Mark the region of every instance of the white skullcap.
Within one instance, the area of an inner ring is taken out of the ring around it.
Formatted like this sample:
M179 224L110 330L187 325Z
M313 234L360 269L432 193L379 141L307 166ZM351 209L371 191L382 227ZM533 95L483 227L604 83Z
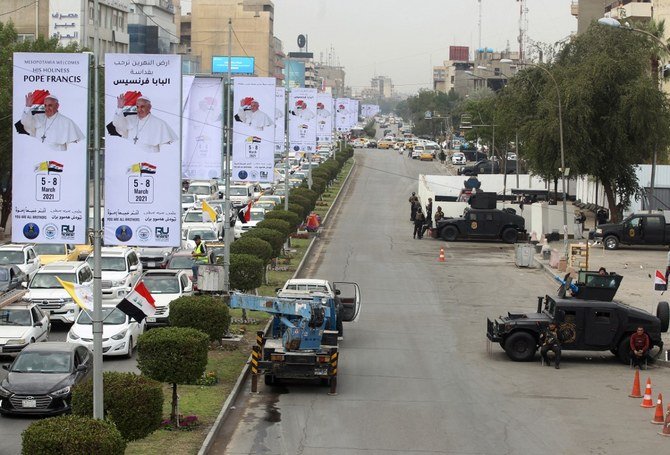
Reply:
M57 102L59 102L59 100L57 96L52 94L50 94L44 97L45 101L47 99L52 99L56 101Z
M143 100L144 100L151 104L151 100L146 96L142 96L138 97L136 101Z

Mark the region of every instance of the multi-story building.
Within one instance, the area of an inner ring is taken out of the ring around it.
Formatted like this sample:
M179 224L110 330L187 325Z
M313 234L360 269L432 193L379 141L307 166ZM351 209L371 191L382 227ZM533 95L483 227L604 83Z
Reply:
M374 93L376 93L376 98L391 98L393 95L393 85L391 77L381 76L377 76L371 79L371 88Z
M21 40L35 40L37 35L47 38L55 36L63 46L74 43L92 50L94 46L94 0L44 0L36 1L30 4L23 0L1 0L0 5L0 16L4 22L12 20ZM127 32L129 8L129 0L99 0L99 17L100 21L99 32L101 50L103 54L109 52L120 53L129 52L129 36Z
M316 65L317 80L318 79L322 87L325 92L330 92L335 98L340 97L344 97L345 83L345 71L343 67L339 66L332 66L321 63Z
M508 79L515 75L520 64L518 52L502 51L504 52L495 52L491 49L478 49L475 54L475 59L473 69L465 73L465 76L469 76L470 82L469 86L474 90L486 88L497 91L503 88L507 83Z
M255 75L266 77L276 76L276 57L274 44L274 6L271 0L192 0L191 5L190 18L182 17L180 31L184 31L186 24L190 23L190 40L181 40L182 46L188 46L191 55L200 58L202 72L211 72L213 56L228 56L228 19L232 20L233 37L231 41L233 56L249 56L255 59ZM183 12L188 16L188 12Z
M179 42L175 20L175 6L171 0L134 0L129 7L130 12L128 20L129 48L130 53L165 54L176 53Z
M580 34L586 31L593 21L603 17L604 7L608 0L572 0L571 9L572 15L576 17L578 22L577 33Z
M284 80L284 76L283 71L285 66L284 61L286 56L283 50L283 44L281 40L274 36L273 41L273 50L274 56L273 75L277 80L278 82Z

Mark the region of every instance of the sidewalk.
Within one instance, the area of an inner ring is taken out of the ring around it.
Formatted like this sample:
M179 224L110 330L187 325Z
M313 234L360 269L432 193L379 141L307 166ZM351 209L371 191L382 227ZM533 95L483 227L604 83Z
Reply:
M665 272L668 250L663 247L622 247L615 251L606 250L600 245L596 245L589 248L588 269L596 272L600 267L605 267L608 272L616 272L624 277L615 299L621 302L647 311L655 315L657 303L661 301L670 301L670 290L664 293L654 290L654 276L657 269ZM551 267L548 260L544 260L541 254L535 254L535 262L553 277L557 275L562 277L565 273ZM670 333L665 332L662 337L664 342L664 349L670 349ZM549 243L550 247L559 251L563 249L563 240ZM574 245L579 242L573 240ZM560 286L556 283L556 287Z

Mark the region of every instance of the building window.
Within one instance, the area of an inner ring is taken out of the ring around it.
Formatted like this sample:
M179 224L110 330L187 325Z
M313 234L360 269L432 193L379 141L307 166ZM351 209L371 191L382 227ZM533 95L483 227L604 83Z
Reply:
M501 75L501 71L500 68L494 68L494 74L495 76L499 76Z
M452 85L453 84L455 83L455 76L452 75L450 79Z
M18 34L17 38L17 42L33 42L35 41L35 37L34 34Z

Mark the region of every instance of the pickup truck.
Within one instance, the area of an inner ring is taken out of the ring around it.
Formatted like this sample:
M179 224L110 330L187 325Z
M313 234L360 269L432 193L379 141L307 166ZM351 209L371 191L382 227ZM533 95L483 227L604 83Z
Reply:
M635 213L628 216L621 223L612 223L602 224L597 227L595 232L594 239L602 242L605 248L611 250L618 249L621 244L630 245L670 245L670 225L664 213L669 212L652 212L650 213Z

